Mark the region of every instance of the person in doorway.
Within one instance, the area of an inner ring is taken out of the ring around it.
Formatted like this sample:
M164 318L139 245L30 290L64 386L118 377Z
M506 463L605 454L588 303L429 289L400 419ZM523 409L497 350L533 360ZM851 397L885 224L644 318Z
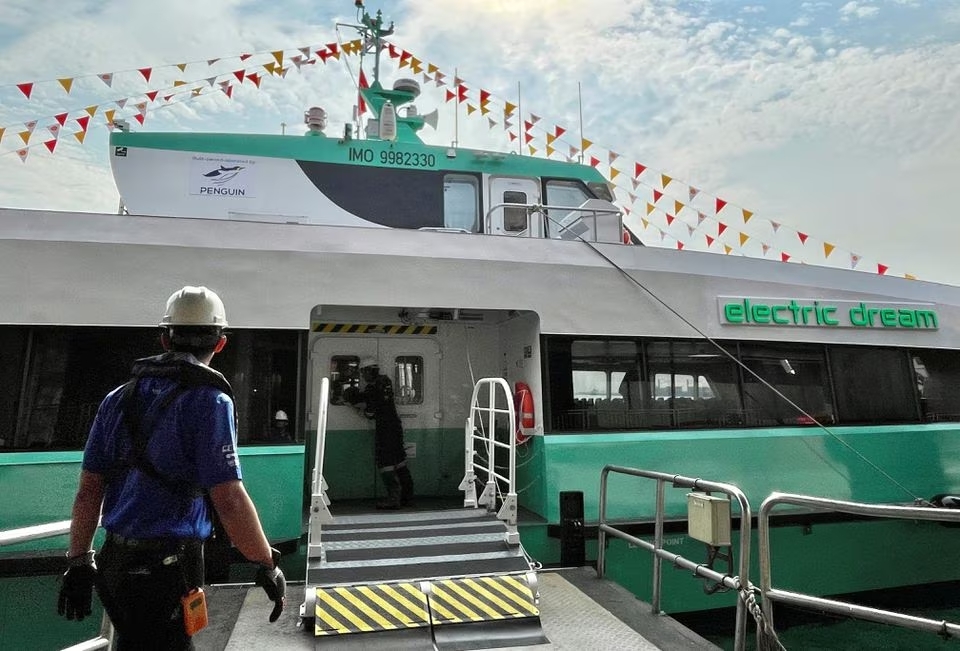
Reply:
M250 561L258 564L257 581L275 604L269 621L277 620L285 602L285 578L278 565L280 554L267 542L256 510L243 485L236 447L236 423L231 387L224 377L208 365L225 346L227 322L223 302L208 288L187 286L170 296L159 328L164 354L136 361L132 379L106 396L100 406L84 450L78 489L73 506L67 569L58 595L58 613L79 621L90 614L93 585L117 632L116 649L194 649L191 637L206 622L202 597L204 541L213 534L213 510L236 549ZM91 546L101 513L106 538L95 563Z
M274 441L287 441L291 440L291 437L289 429L289 420L285 410L278 410L275 414L271 431L270 430L269 438Z
M402 424L395 405L392 381L385 375L380 374L379 364L376 359L369 357L360 361L360 372L364 385L361 391L346 392L343 399L355 405L363 404L362 411L366 417L373 420L375 425L375 461L379 472L386 488L386 499L377 504L378 509L398 509L411 503L414 491L413 480L406 462Z

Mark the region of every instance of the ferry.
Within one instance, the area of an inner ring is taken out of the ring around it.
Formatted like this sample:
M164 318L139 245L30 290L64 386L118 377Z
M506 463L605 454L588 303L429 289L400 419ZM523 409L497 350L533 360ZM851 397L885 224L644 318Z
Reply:
M243 475L272 543L294 545L303 534L322 410L325 421L324 479L331 510L379 497L371 425L341 397L359 382L359 359L373 355L393 381L418 500L461 501L466 448L464 429L475 384L481 378L502 378L522 413L510 429L516 439L518 532L525 554L546 566L562 563L570 517L562 496L581 495L586 562L596 560L601 471L609 463L719 481L740 487L755 509L771 492L796 493L871 504L928 505L938 496L960 494L960 288L848 270L643 246L625 226L608 181L592 166L499 152L424 144L417 135L427 118L417 110L418 82L403 78L388 87L377 75L361 93L376 116L364 133L327 133L323 109L305 112L306 135L179 134L115 129L110 138L110 161L125 210L113 215L0 208L0 495L0 521L4 530L68 518L86 435L103 394L126 380L133 359L158 352L157 323L162 300L177 286L205 284L219 292L230 314L229 346L214 362L236 390ZM934 522L880 521L794 509L772 518L786 584L819 596L960 580L960 561L949 553L956 531ZM609 486L605 513L641 538L654 536L653 486L620 477ZM715 594L667 569L661 607L668 614L731 607L737 594ZM622 541L611 540L606 551L607 574L642 598L650 599L650 560ZM715 564L710 546L687 534L687 493L666 495L667 543L677 554ZM389 30L363 10L359 25L376 60ZM0 549L19 558L65 549L65 538ZM289 415L291 436L278 438L270 424L277 410Z

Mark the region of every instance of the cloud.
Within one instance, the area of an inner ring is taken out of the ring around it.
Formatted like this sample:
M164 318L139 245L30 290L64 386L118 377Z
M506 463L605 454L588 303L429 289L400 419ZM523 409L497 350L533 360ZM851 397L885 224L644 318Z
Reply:
M841 7L839 12L843 20L848 20L852 18L858 18L860 19L872 17L879 13L879 8L874 6L864 5L855 1L850 1Z

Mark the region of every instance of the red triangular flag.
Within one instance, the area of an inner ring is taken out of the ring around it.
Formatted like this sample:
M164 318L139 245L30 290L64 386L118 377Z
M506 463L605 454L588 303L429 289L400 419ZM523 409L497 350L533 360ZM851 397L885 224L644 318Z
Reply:
M45 141L43 144L46 146L50 153L54 153L54 150L58 141L56 139L52 139L52 140Z
M138 113L133 115L134 119L137 120L142 126L144 123L144 115L140 113Z
M719 213L727 203L727 202L719 198L716 199L716 204L715 213Z
M590 162L590 166L593 167L597 167L601 161L595 157L591 156Z
M682 250L684 247L683 243L679 241L677 241L677 248L678 250Z
M33 82L29 82L27 83L23 83L17 84L17 88L25 95L28 100L31 95L33 87Z
M55 116L54 116L57 122L63 127L68 117L68 113L62 113Z
M718 237L721 236L727 227L726 225L720 222L718 222Z
M150 101L155 101L156 98L158 94L158 91L151 91L144 94L149 98Z
M672 224L675 219L675 217L669 214L666 214L666 220L668 225L672 225Z
M255 86L259 88L261 79L257 73L253 73L246 76L246 78L253 82Z
M715 240L715 239L708 235L705 235L706 242L708 247L712 246L712 245Z
M361 90L369 87L368 81L362 68L361 67L359 74L358 85ZM362 93L358 92L358 110L360 114L366 113L367 108Z
M653 193L654 203L658 202L660 198L662 198L663 194L661 191L654 189Z
M462 84L459 85L457 90L458 100L459 103L466 101L467 97L468 88Z
M635 169L634 178L638 178L645 170L647 167L643 165L638 163L635 163Z
M790 258L790 255L782 251L781 256L781 260L784 262L788 262Z
M86 115L76 119L76 121L80 127L82 131L86 132L90 117Z
M798 236L801 242L801 243L805 244L808 238L808 235L801 232L797 232Z
M565 133L566 130L563 127L557 126L555 128L555 136L558 138Z
M242 61L244 61L252 57L254 55L250 54L241 54L238 58Z
M877 264L878 269L877 273L880 275L884 275L888 269L888 266L881 264Z
M142 74L146 82L150 82L150 77L152 72L152 68L147 67L149 68L141 68L137 70Z
M446 95L446 102L450 102L452 99L456 98L456 94L451 91L448 89L445 91Z

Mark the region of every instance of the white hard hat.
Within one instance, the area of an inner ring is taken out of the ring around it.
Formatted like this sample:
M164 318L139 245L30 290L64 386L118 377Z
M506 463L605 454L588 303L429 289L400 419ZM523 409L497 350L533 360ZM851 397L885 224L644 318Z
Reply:
M223 303L216 293L205 287L186 286L171 295L167 302L165 312L159 326L192 326L227 327L227 322Z
M366 356L361 359L359 364L359 368L362 369L373 367L379 367L379 363L377 359L371 356Z
M288 421L288 417L285 411L281 410L278 410L275 415L274 418L276 420Z

